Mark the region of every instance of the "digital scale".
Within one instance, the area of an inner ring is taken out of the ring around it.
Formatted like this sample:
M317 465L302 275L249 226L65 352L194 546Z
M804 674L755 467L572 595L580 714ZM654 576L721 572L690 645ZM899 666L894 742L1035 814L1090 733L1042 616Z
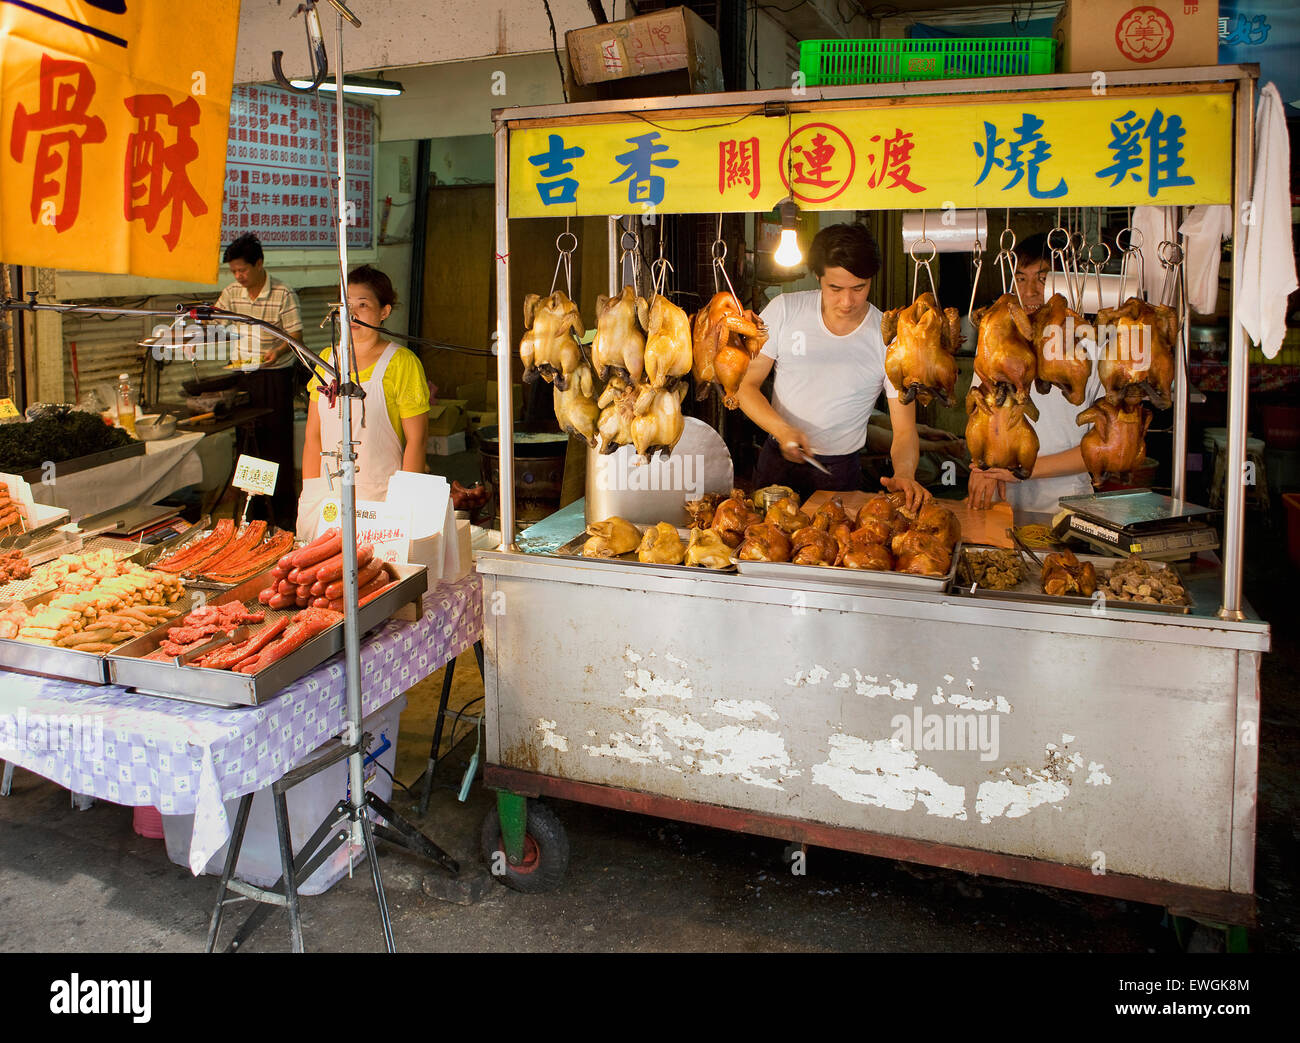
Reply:
M1061 513L1053 520L1052 532L1055 537L1070 535L1105 553L1116 555L1140 554L1150 560L1177 560L1191 557L1195 552L1214 550L1220 543L1218 531L1209 523L1209 516L1219 512L1146 490L1125 490L1116 492L1060 498Z

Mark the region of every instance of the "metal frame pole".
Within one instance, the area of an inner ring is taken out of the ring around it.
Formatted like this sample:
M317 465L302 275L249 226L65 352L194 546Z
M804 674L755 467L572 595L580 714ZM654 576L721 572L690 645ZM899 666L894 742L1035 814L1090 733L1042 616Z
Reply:
M1171 496L1175 499L1182 500L1186 498L1189 404L1189 392L1188 388L1189 368L1186 348L1190 342L1189 324L1191 312L1186 293L1185 268L1180 268L1179 278L1183 285L1179 288L1180 312L1178 317L1179 325L1179 339L1175 346L1175 373L1173 393L1174 418L1173 422Z
M346 388L355 369L351 338L348 292L345 104L343 62L343 15L340 10L337 19L336 56L336 141L338 190L337 233L343 320L340 324L338 367L346 390L338 397L342 436L339 448L342 473L341 524L343 558L344 644L347 717L343 740L345 745L356 747L348 759L353 815L351 826L352 843L364 847L365 839L359 816L365 813L364 756L359 746L362 710L356 539L355 441L352 430L351 397ZM382 888L379 898L382 907Z
M1245 204L1252 196L1253 134L1255 86L1253 78L1241 77L1234 95L1234 129L1233 226L1234 260L1232 276L1232 315L1230 341L1227 456L1225 469L1226 487L1223 545L1223 593L1219 617L1226 620L1244 620L1242 608L1242 570L1244 543L1245 486L1243 481L1246 452L1246 424L1249 372L1246 334L1237 316L1238 304L1242 289L1241 270Z
M508 153L509 145L507 123L499 119L495 128L496 234L497 316L497 337L496 341L498 392L498 450L499 454L498 497L501 531L500 551L510 550L514 544L515 513L513 413L512 358L510 319L509 234L508 223L509 171Z

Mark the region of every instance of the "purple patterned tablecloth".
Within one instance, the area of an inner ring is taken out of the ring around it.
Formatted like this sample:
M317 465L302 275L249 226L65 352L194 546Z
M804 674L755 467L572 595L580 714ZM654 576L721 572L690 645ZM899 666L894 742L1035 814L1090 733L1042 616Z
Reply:
M341 653L292 684L275 698L257 707L224 709L136 693L117 686L96 686L0 671L0 758L48 778L71 790L125 805L155 806L164 814L195 815L189 866L197 875L232 832L223 801L267 787L344 729L346 705L344 669ZM371 714L447 664L481 638L483 625L482 583L475 572L458 581L438 584L424 595L421 617L414 622L390 620L363 638L361 646L363 715Z

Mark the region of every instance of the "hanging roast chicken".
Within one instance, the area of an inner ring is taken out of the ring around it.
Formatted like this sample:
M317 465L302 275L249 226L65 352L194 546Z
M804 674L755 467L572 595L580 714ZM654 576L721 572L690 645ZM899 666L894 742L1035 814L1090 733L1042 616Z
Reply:
M957 308L940 309L933 293L926 292L907 308L894 309L884 313L881 326L882 339L887 346L885 366L888 379L900 393L900 402L908 404L915 398L927 406L935 396L950 407L955 405L954 392L957 379L956 352L962 341Z
M695 317L693 332L693 371L698 399L707 397L709 385L716 383L722 388L724 405L730 410L738 407L737 393L752 358L757 355L767 340L767 329L752 311L741 309L735 297L728 290L717 294Z
M669 454L683 433L684 421L680 406L686 390L684 385L672 388L658 388L640 384L636 399L632 406L633 414L630 424L631 439L637 453L648 459L655 452Z
M1057 292L1033 316L1033 343L1037 360L1035 385L1040 394L1047 394L1052 386L1059 388L1069 403L1078 407L1083 404L1092 364L1084 342L1093 337L1093 329L1079 314L1070 308L1064 296Z
M632 444L632 422L635 416L635 406L638 399L640 385L629 385L617 377L613 377L602 392L597 403L599 414L597 428L601 438L601 454L612 454L619 446Z
M662 295L656 295L649 308L645 349L645 377L650 386L657 388L674 388L679 380L690 372L692 363L691 330L689 318L683 310Z
M1010 393L1022 405L1029 402L1031 386L1036 378L1036 356L1033 343L1033 324L1014 294L1005 293L992 304L971 314L971 321L977 326L978 334L974 368L976 376L995 393L999 406Z
M553 387L553 400L556 419L561 429L569 434L581 437L593 448L597 445L598 423L600 410L594 397L595 385L591 367L583 361L570 375L566 386L562 389L558 383Z
M617 375L628 383L638 383L644 373L646 340L644 330L648 320L648 308L645 299L637 295L633 286L625 286L617 298L600 295L597 299L597 330L591 345L592 363L597 377L604 382Z
M1080 426L1090 423L1094 425L1083 437L1080 446L1084 462L1095 486L1101 485L1108 474L1127 481L1145 458L1145 437L1152 415L1141 402L1141 389L1130 384L1117 405L1109 394L1099 399L1088 409L1079 414L1076 423Z
M524 379L535 380L539 375L562 390L567 386L569 375L573 373L582 361L579 339L585 332L582 318L576 305L560 290L545 298L532 294L527 295L524 304L524 320L526 331L520 341L520 355L524 365Z
M1169 408L1175 369L1175 347L1178 336L1178 318L1173 310L1162 305L1151 305L1132 296L1118 309L1099 309L1096 318L1099 331L1105 330L1108 343L1103 344L1098 369L1098 376L1112 403L1118 404L1129 386L1135 386L1159 409Z
M968 417L966 438L971 457L971 466L978 469L1003 468L1011 471L1021 480L1030 478L1038 455L1039 440L1029 420L1038 418L1037 409L1030 400L1020 404L1013 396L1005 395L999 403L999 393L987 384L970 389L966 402Z

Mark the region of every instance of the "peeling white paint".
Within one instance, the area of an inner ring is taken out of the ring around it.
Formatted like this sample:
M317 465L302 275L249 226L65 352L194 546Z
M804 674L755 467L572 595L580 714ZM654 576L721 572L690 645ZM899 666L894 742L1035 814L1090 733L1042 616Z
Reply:
M945 683L951 684L954 680L954 676L949 674L945 674L944 679Z
M624 676L630 680L634 680L636 677L636 671L632 670L625 671Z
M834 687L841 689L846 689L852 687L852 682L847 673L843 673L838 680L834 682Z
M941 689L936 689L936 693L932 697L932 703L939 705L944 704L946 700Z
M1085 784L1096 786L1105 785L1110 785L1112 780L1108 773L1104 772L1104 765L1094 762L1089 762L1088 767L1089 774Z
M597 733L595 729L588 729L586 733L589 737L595 737Z
M796 673L794 677L785 679L785 684L792 687L802 687L804 684L804 672L801 670Z
M808 674L807 683L811 685L819 684L830 676L829 670L819 664L815 664Z
M996 707L998 713L1005 714L1010 714L1012 710L1011 704L1002 696L1000 695L996 697Z
M1024 816L1036 807L1045 804L1056 804L1064 800L1069 794L1069 787L1066 783L1049 779L1035 779L1025 786L1008 779L981 782L976 799L976 810L982 823L987 824L997 817L1015 818Z
M797 776L802 773L793 769L782 736L776 732L736 725L727 725L714 729L704 726L687 714L673 714L667 710L653 707L640 707L634 712L644 721L643 735L655 735L661 727L667 739L683 751L689 750L694 756L694 765L703 776L731 775L746 783L779 790L783 779Z
M891 683L893 687L891 694L894 699L901 700L912 701L916 694L919 686L915 683L910 684L899 679L893 679Z
M980 662L979 657L972 657L971 662L972 668L977 671L980 669Z
M641 661L643 657L629 646L625 649L624 658L626 659L631 663L635 664Z
M553 748L566 754L569 750L569 744L568 739L553 730L558 726L556 721L539 718L537 724L537 730L543 733L542 746Z
M974 699L959 693L955 693L947 698L948 703L962 709L985 712L994 708L995 704L993 699Z
M693 698L693 691L690 679L679 679L675 680L661 677L645 669L637 669L633 683L621 693L627 698L640 700L648 696L670 697L683 701Z
M625 732L612 733L604 745L590 745L584 744L583 749L593 757L612 757L640 764L649 764L657 761L661 766L672 760L672 754L664 748L661 738L651 729L639 735Z
M891 694L891 689L887 686L875 684L876 678L872 677L868 677L859 680L856 684L856 694L870 698L875 698L878 696L887 696Z
M778 714L768 705L760 701L750 700L716 700L713 704L713 710L720 715L740 720L749 721L755 720L758 716L763 716L774 722L779 720Z
M927 766L919 764L916 752L891 739L871 740L843 734L830 736L828 759L812 768L813 783L828 787L843 799L855 803L901 811L911 810L919 800L929 814L959 820L966 820L965 787L950 784Z
M975 686L973 680L967 678L965 682L967 687L969 691L973 692L975 690Z
M670 663L680 668L685 669L688 665L687 661L676 657L669 652L665 657Z
M1067 744L1071 743L1075 740L1075 736L1067 734L1062 734L1061 740L1063 744Z

